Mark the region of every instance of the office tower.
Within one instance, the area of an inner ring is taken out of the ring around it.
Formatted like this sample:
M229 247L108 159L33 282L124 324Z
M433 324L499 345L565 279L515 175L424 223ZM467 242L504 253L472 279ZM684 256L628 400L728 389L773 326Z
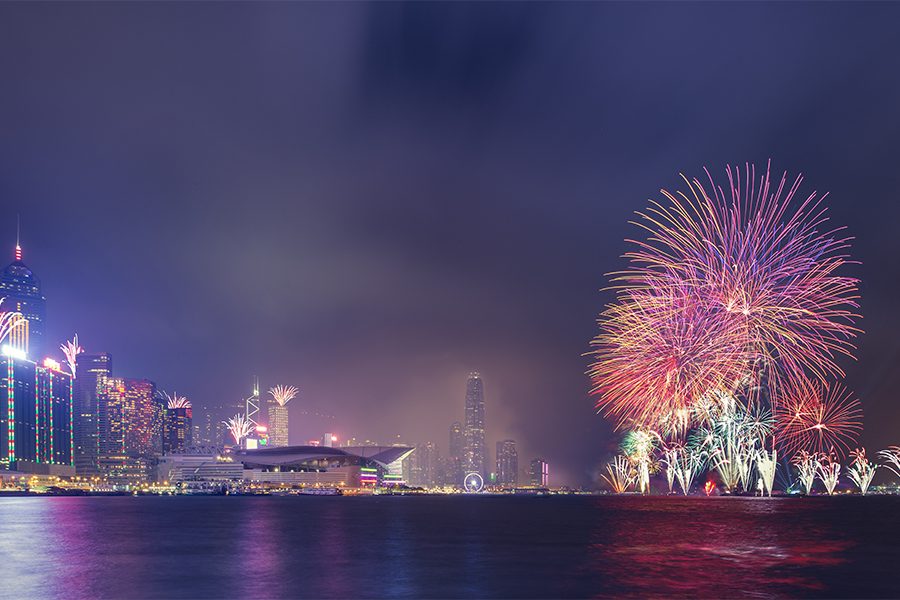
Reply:
M22 262L22 250L17 241L13 260L0 274L0 312L20 312L25 319L22 324L16 327L11 331L7 341L9 345L24 352L39 365L45 356L44 340L45 312L46 299L42 295L40 279Z
M0 358L0 381L6 397L6 418L0 429L0 463L4 468L27 472L57 475L74 475L72 416L72 378L68 373L61 371L59 363L48 358L42 367L25 358L22 350L8 348Z
M515 440L504 440L496 443L496 467L497 483L501 485L507 485L514 486L518 484L518 460Z
M428 488L436 486L439 482L438 478L440 457L436 445L432 442L428 442L417 446L412 454L408 457L409 465L409 475L407 480L411 485Z
M259 382L258 377L254 376L251 396L245 399L245 417L251 422L254 427L258 424L261 416L260 414L260 403Z
M463 469L463 465L465 448L463 430L462 424L457 421L451 425L449 433L449 449L447 463L445 470L445 484L454 485L462 485L464 476Z
M77 356L76 377L74 384L73 402L74 406L74 417L75 465L78 475L94 475L98 473L99 442L100 438L99 401L101 387L105 386L106 380L112 376L112 362L111 355L107 353L89 354L82 353Z
M175 397L167 404L164 425L163 453L183 452L193 444L192 405L188 399Z
M276 403L271 403L268 408L268 430L272 446L277 447L289 446L288 407Z
M464 467L466 473L475 472L488 479L485 435L484 395L483 382L478 373L474 372L469 374L467 382L466 394L464 438L465 442Z
M284 447L289 445L289 416L287 404L297 395L298 391L296 387L292 386L277 385L269 389L269 394L272 400L269 404L268 409L268 430L271 445L275 447Z
M549 487L549 467L547 462L541 458L536 458L531 461L530 470L530 482L532 486Z
M113 377L106 380L99 397L100 431L99 451L101 456L148 456L159 453L162 448L162 437L165 414L165 406L158 394L154 383L147 380L117 378Z

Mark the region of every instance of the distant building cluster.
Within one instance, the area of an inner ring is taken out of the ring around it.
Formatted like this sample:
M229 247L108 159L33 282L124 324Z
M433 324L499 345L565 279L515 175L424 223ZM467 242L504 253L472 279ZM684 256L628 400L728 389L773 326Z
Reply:
M550 484L548 463L539 457L530 462L528 471L520 471L516 440L507 439L496 442L495 469L491 470L487 449L485 419L485 394L484 381L479 373L473 371L467 378L465 392L464 419L452 423L449 428L448 451L447 456L442 456L436 444L432 441L417 445L414 451L404 463L405 478L410 485L425 488L462 488L468 476L476 472L482 479L486 486L493 489L536 488L547 488Z
M450 425L448 453L444 457L434 441L412 446L395 441L389 445L351 439L341 441L331 431L300 446L290 446L288 402L298 394L294 386L275 386L263 397L257 379L248 398L208 408L196 422L193 405L187 398L164 392L150 379L127 378L114 374L112 355L106 352L84 352L76 339L61 346L65 362L49 358L45 335L46 303L39 278L24 264L22 250L17 242L13 261L0 273L0 382L6 395L6 419L0 421L0 487L17 477L63 477L118 489L135 489L150 482L199 489L238 482L252 486L338 486L363 489L376 486L459 490L476 474L485 485L511 489L521 485L549 486L547 463L538 458L531 462L531 471L521 478L516 442L510 439L497 442L495 470L491 470L486 439L484 381L474 372L467 377L463 420Z

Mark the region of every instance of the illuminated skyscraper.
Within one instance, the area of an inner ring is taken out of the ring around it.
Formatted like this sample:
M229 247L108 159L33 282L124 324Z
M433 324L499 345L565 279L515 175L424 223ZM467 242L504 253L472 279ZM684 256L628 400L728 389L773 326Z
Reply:
M446 469L445 470L446 480L444 483L458 486L462 485L464 476L463 469L465 449L463 430L462 424L457 421L452 424L449 431L449 449Z
M484 479L488 478L485 433L485 414L483 382L478 372L473 372L468 375L466 394L464 440L465 438L465 446L464 467L467 473L472 472L479 473Z
M549 487L549 466L547 462L541 458L536 458L531 461L530 470L530 482L532 486Z
M40 279L22 262L22 251L17 241L13 260L0 274L0 296L3 300L0 304L0 310L7 312L11 311L21 313L26 320L11 332L8 341L10 345L25 352L28 357L40 363L45 356L44 340L45 310L46 300L42 294Z
M432 487L438 484L439 464L440 458L436 445L432 442L428 442L417 446L412 454L408 457L409 465L409 474L408 481L411 485L423 487Z
M101 391L99 400L100 428L99 450L101 456L119 456L126 457L149 456L161 451L165 408L153 382L146 380L115 378L105 379L105 386Z
M505 440L497 442L496 451L496 472L498 484L515 486L518 482L518 459L516 447L516 442L513 440Z
M163 453L168 454L174 452L182 452L193 444L192 409L190 402L185 402L184 405L176 407L170 406L166 407L165 428L163 442Z
M276 402L271 402L268 407L268 431L270 438L270 445L277 447L284 447L289 445L288 407L280 405Z
M100 436L100 412L99 401L101 390L105 388L106 380L112 376L112 362L111 355L107 353L89 354L82 353L77 356L77 377L74 382L74 394L73 398L74 412L75 467L79 475L93 475L98 473L98 464Z
M47 360L43 367L25 358L23 353L12 351L0 357L0 384L5 393L6 417L0 428L0 466L26 472L65 475L74 475L72 416L72 379L68 373L61 371L58 362Z

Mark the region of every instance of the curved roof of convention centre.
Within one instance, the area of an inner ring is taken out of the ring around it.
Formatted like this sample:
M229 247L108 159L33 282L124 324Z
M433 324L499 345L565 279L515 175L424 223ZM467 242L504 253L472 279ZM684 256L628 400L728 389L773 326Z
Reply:
M376 462L384 466L408 456L415 449L407 446L382 446L337 448L318 446L288 446L282 447L263 448L239 451L235 453L236 457L245 462L262 465L276 466L322 459L361 458Z

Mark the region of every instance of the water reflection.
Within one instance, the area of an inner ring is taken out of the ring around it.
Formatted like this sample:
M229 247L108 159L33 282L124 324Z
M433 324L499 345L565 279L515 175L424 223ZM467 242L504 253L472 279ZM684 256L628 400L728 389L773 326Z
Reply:
M896 574L888 570L900 557L900 497L786 499L591 497L522 498L506 497L331 498L327 497L193 497L37 498L0 498L0 578L4 583L1 594L18 597L115 598L382 598L446 598L469 597L509 598L608 597L900 597Z
M812 524L806 512L811 505L803 499L708 498L626 498L616 518L598 523L591 548L594 570L605 575L604 587L598 595L706 597L756 596L767 597L807 595L825 589L830 567L844 563L853 545L835 523L819 514Z

